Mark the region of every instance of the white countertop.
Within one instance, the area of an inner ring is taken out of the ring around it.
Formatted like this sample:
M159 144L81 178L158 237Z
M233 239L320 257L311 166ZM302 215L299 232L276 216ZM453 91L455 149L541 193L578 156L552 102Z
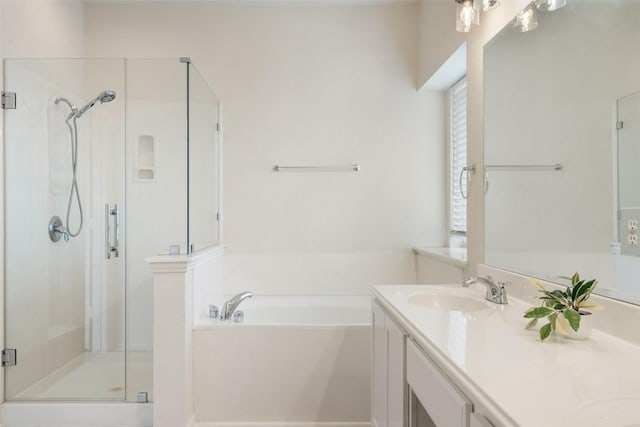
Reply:
M401 324L418 344L423 347L448 375L474 403L488 409L499 424L537 427L572 426L588 427L621 426L640 426L640 347L596 330L588 341L575 341L553 335L543 343L538 340L537 330L524 330L527 320L521 316L530 305L511 297L509 304L503 306L484 301L484 286L474 285L466 289L458 285L379 285L373 287L376 297ZM415 305L408 302L408 296L421 292L435 292L468 296L487 305L486 309L470 312L452 311ZM623 415L635 406L636 415ZM612 400L619 403L617 408L610 407Z

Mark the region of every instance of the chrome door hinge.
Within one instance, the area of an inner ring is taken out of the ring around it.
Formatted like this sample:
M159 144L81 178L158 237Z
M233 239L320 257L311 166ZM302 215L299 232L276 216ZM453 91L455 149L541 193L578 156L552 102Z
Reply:
M219 122L216 124L216 128L217 132L220 132L221 130L221 126Z
M6 349L2 350L2 367L9 366L15 366L17 362L17 356L16 349Z
M617 121L616 124L616 129L623 129L623 121Z
M218 213L220 212L216 213L216 221L220 222L220 213Z
M14 92L8 92L2 91L1 94L0 102L2 109L16 109L16 93Z

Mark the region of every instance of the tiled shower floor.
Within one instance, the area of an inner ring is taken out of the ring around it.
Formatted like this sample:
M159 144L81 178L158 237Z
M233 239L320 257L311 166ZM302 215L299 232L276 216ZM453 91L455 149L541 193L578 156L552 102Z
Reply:
M53 399L72 400L76 399L117 400L125 400L125 354L121 352L113 352L97 353L85 352L46 377L35 383L23 392L16 396L16 399ZM127 379L126 400L136 401L138 392L144 391L149 393L149 400L152 400L152 352L131 352L127 354L126 373Z

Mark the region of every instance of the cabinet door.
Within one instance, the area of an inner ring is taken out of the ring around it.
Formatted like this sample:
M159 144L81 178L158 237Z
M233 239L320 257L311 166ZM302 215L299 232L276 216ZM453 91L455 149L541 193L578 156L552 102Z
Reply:
M375 300L372 303L372 359L372 427L387 427L387 333L385 325L385 313Z
M469 427L472 403L461 393L429 358L411 341L407 341L406 349L407 355L407 381L411 388L433 422L437 427Z
M387 413L388 427L405 427L407 422L407 389L405 365L405 347L406 335L387 315L385 322L387 331L388 351L387 356L388 360L387 383Z
M477 414L471 414L471 418L470 427L493 427L493 424L492 424L485 418L481 415Z

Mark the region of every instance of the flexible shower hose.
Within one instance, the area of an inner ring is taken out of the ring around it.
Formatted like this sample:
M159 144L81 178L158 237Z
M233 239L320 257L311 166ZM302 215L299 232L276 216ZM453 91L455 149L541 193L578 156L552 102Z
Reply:
M77 183L77 165L78 143L78 132L75 114L73 117L73 126L69 123L69 119L65 120L70 132L71 146L72 172L72 180L65 218L65 227L68 234L72 237L78 236L83 226L83 209ZM77 201L80 218L80 225L75 233L71 231L69 223L70 212L74 196L74 193Z

